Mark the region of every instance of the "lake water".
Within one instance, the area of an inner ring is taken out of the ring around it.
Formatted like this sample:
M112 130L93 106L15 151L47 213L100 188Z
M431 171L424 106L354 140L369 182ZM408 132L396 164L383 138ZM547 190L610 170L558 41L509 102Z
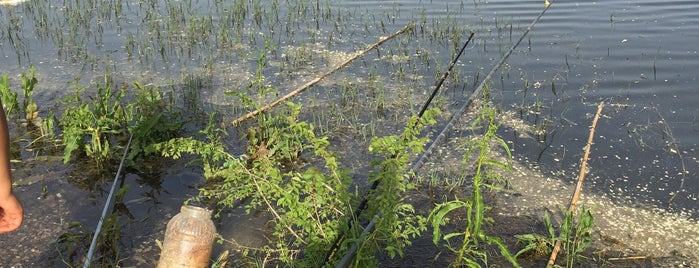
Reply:
M177 92L187 78L196 77L205 82L200 95L210 107L228 107L233 101L222 92L243 89L254 76L260 51L266 52L267 68L262 71L266 82L287 91L332 67L336 60L365 47L413 22L417 25L414 32L377 53L372 53L333 76L336 82L370 74L374 67L381 76L398 77L405 71L412 98L420 99L472 30L476 36L456 67L459 78L447 83L441 97L448 109L456 107L543 9L543 1L235 1L125 1L78 0L74 1L34 1L0 6L0 74L8 74L13 85L19 85L19 75L34 65L39 82L35 96L43 116L61 97L74 92L73 82L86 86L100 81L109 72L121 81L141 81ZM537 128L533 136L514 128L504 127L500 134L511 143L516 159L568 183L576 180L591 121L598 103L603 100L607 103L598 127L589 162L585 190L609 197L616 202L642 207L654 207L696 219L699 194L699 96L697 86L699 71L699 1L556 1L517 48L493 79L492 94L498 106ZM172 184L171 189L186 190ZM320 84L321 90L332 87Z
M692 15L699 10L699 1L674 1L668 2L646 1L559 1L547 12L509 58L502 78L494 83L498 96L508 108L517 109L526 105L523 118L540 125L545 121L547 133L540 144L515 143L514 148L526 158L571 181L577 180L579 166L589 127L599 101L607 101L603 119L596 129L597 135L590 159L588 180L597 191L609 193L612 197L666 208L671 195L678 193L670 207L688 212L696 217L699 193L697 170L699 158L699 97L696 84L699 74L698 32L699 16ZM472 49L463 57L476 62L487 72L500 56L542 10L542 1L394 1L390 4L363 1L353 4L345 3L346 8L381 14L400 9L400 19L441 18L441 22L464 26L476 32L476 47L493 44L487 51ZM531 111L532 103L540 109L540 115ZM676 144L681 156L677 154L671 144ZM505 139L518 139L516 134ZM685 165L683 178L682 160Z

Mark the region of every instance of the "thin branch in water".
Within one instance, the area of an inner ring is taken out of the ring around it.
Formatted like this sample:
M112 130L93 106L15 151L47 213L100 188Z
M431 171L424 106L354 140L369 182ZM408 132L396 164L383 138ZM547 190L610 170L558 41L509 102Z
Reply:
M668 135L671 140L669 145L669 149L671 153L676 153L679 158L681 166L681 174L680 185L678 190L672 194L668 201L667 206L670 207L672 203L677 196L684 188L685 181L686 179L686 175L689 173L686 167L685 161L682 153L680 150L674 135L666 119L662 115L656 107L652 108L656 113L660 119L660 123L663 125L665 133Z

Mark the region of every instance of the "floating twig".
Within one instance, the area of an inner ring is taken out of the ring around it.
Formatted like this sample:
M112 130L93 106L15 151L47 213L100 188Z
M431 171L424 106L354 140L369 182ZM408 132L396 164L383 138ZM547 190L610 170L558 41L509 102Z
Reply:
M675 192L671 194L671 196L668 201L667 206L670 207L672 203L677 196L684 188L685 180L686 180L686 176L689 172L686 167L685 161L682 152L681 152L673 133L667 121L656 107L653 107L654 110L660 119L660 123L663 125L665 133L668 135L671 140L669 146L669 151L678 155L680 161L681 167L681 176L679 189Z
M592 146L594 135L595 130L598 120L601 115L604 105L604 101L599 103L597 112L592 122L587 143L582 161L578 180L575 191L571 200L568 210L571 213L573 213L576 207L577 202L580 196L582 189L583 182L587 171L587 164L589 156L590 150ZM550 257L548 263L547 267L552 267L555 263L558 254L561 248L562 243L560 239L557 240Z
M377 42L372 45L368 46L365 50L355 53L355 55L346 60L331 70L321 75L301 86L275 101L253 111L232 121L233 126L239 123L277 106L298 94L306 90L337 71L345 67L358 58L364 55L388 41L414 28L414 24L411 24L406 26L397 32L387 37L382 38Z

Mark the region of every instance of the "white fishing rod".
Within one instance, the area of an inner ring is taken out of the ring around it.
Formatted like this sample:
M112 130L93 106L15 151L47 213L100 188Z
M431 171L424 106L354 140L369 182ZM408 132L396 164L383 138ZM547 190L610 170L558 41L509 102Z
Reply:
M104 220L107 214L111 209L111 200L114 194L117 187L116 186L119 182L121 171L133 137L133 132L130 136L119 165L115 178L104 206L99 220L92 239L89 250L86 256L83 268L88 268L90 264L94 250L96 246L98 238L102 228Z

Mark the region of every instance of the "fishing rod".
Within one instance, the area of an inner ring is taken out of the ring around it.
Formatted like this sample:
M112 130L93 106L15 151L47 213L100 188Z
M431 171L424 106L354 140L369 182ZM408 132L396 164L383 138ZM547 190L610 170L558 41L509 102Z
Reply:
M487 82L491 80L496 71L501 67L514 50L516 48L550 7L552 3L547 1L548 3L538 16L530 24L520 37L501 58L499 61L491 70L481 82L467 100L452 116L441 132L437 135L431 144L417 161L413 165L413 174L416 174L417 171L426 161L439 142L446 137L447 131L453 126L456 121L482 92Z
M458 110L452 117L431 144L417 161L413 163L412 174L416 174L436 147L446 136L447 131L452 127L456 121L466 110L472 103L476 97L480 95L487 82L491 80L496 71L501 67L514 50L521 42L524 38L550 7L551 3L547 1L545 7L541 12L531 23L519 38L501 58L481 82L467 100ZM355 254L358 247L358 245L363 241L359 238L336 266L336 268L343 268L347 266ZM370 227L375 227L375 222L379 217L373 217L364 232L371 232ZM328 259L326 256L326 263Z
M457 55L451 63L448 68L446 72L442 75L441 79L437 82L435 88L428 99L424 104L417 116L418 118L422 118L429 105L448 76L450 74L453 67L456 63L463 52L473 38L475 34L472 32L467 40ZM360 204L356 213L355 217L358 217L361 213L366 207L369 198L365 195L365 197ZM378 187L379 181L377 180L373 182L369 191L374 190ZM416 124L420 123L418 121Z
M87 254L82 268L88 268L90 264L97 242L97 240L101 231L105 217L109 210L111 210L111 200L114 194L116 189L116 185L119 183L119 179L123 166L125 160L133 137L133 132L129 138L119 165L115 178L104 206L94 234Z
M450 75L453 68L464 51L475 35L476 33L472 32L465 43L460 50L440 79L436 82L435 87L427 100L423 105L417 116L418 118L422 118L422 117L432 101L443 84L448 76ZM354 215L354 217L348 220L348 227L350 227L354 220L360 216L363 211L367 206L369 193L377 188L379 184L379 180L375 180L372 184L369 190L360 203L357 210ZM344 232L341 232L326 255L324 262L327 262L339 245L340 241L344 238ZM419 124L419 120L415 125Z

